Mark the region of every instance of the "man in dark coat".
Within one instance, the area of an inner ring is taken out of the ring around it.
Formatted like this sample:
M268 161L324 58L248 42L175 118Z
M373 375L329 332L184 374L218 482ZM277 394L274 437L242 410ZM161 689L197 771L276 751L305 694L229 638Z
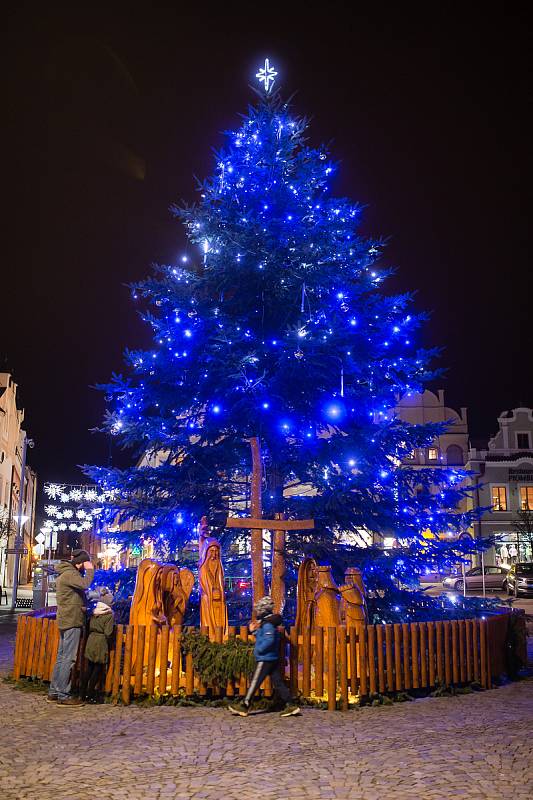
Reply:
M85 624L86 599L85 592L92 582L94 575L94 568L86 551L77 549L73 550L71 560L61 560L57 568L59 575L56 582L57 622L60 634L60 638L57 656L47 699L61 707L74 708L84 706L83 700L71 696L71 671L76 659L82 631Z

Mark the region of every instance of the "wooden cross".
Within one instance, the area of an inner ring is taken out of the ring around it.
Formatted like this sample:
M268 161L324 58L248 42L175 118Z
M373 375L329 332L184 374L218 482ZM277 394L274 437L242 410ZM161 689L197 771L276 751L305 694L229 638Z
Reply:
M315 526L313 519L302 520L266 519L259 517L241 517L237 518L227 517L226 528L251 529L252 537L257 536L261 537L260 557L260 566L252 551L252 582L253 604L265 594L265 589L262 556L262 533L264 529L273 531L273 539L272 544L273 550L271 588L271 594L274 604L275 613L280 613L284 605L285 595L285 556L286 532L297 530L312 530Z
M285 573L285 536L287 531L298 530L312 530L315 526L314 519L300 520L284 520L280 514L277 519L270 520L262 518L261 488L262 466L259 440L256 436L250 440L252 452L252 466L251 517L227 517L226 528L251 529L251 552L253 603L265 595L265 587L263 565L262 531L265 529L273 531L272 597L274 601L275 611L279 612L283 606L285 591L284 577Z

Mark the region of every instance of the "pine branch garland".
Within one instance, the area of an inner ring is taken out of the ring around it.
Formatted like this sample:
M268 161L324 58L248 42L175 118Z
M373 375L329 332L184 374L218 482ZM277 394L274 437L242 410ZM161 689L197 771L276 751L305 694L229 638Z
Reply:
M194 667L199 674L203 682L223 685L233 678L242 674L250 675L254 668L253 643L231 638L222 643L210 641L209 637L194 630L184 631L182 638L182 647L185 654L192 654Z

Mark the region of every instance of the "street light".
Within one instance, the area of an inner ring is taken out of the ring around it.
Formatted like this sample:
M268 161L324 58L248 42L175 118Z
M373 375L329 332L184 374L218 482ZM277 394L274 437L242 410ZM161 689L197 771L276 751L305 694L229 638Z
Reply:
M18 512L15 518L17 522L17 530L14 543L15 557L14 565L13 586L11 601L11 610L16 608L20 562L20 556L23 544L22 531L23 526L29 517L23 514L23 505L26 459L27 447L34 448L34 441L28 438L26 432L24 432L23 449L22 453L21 474L18 507Z

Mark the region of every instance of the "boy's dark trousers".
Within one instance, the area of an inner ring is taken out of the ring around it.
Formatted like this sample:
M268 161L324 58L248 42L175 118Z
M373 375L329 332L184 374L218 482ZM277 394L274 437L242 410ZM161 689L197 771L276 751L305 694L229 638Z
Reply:
M87 668L82 678L80 696L83 698L95 699L96 695L96 690L100 685L105 673L105 664L88 660L87 663Z
M281 676L279 665L279 660L273 661L258 661L253 675L250 684L248 691L244 700L244 705L250 705L255 692L261 685L267 676L271 677L274 690L281 700L287 705L291 699L290 693Z

